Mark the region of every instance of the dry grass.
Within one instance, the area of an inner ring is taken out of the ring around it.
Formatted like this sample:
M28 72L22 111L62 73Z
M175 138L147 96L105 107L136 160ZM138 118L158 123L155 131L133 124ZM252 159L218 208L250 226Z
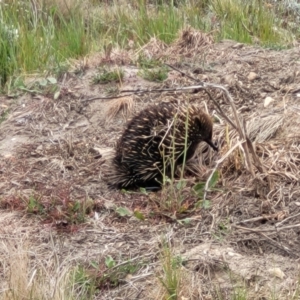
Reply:
M154 59L160 61L172 63L179 61L181 57L192 59L196 58L200 61L204 59L204 54L207 50L212 43L213 45L213 39L211 35L195 29L190 27L187 27L178 33L177 39L168 46L164 43L155 37L151 38L149 42L141 47L137 50L133 59L136 60L141 56L150 59Z
M121 112L123 117L126 119L132 113L134 104L134 101L132 97L128 97L124 96L126 97L116 99L110 102L107 114L107 122L111 122L112 119L116 117L119 112Z
M6 225L1 231L1 235L2 245L0 255L2 263L3 274L1 289L1 299L9 300L24 299L77 299L76 294L72 294L72 284L71 277L72 265L70 262L73 258L68 255L60 258L53 240L50 233L48 246L51 253L43 252L46 248L41 244L33 248L32 234L36 231L32 225L34 224L25 218L20 219L18 214L12 213L1 213L1 224Z
M171 46L166 53L166 57L169 57L168 61L171 62L178 61L178 58L182 56L185 57L193 58L197 57L198 60L204 59L204 53L206 52L210 45L212 45L214 41L213 37L209 34L194 29L190 27L187 27L180 32L178 38L173 42Z

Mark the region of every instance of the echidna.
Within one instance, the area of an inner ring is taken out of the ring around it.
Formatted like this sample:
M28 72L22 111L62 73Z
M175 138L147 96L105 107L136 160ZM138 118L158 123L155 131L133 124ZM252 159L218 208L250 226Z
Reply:
M184 153L186 148L186 162L193 156L198 145L202 141L206 141L215 151L217 148L212 141L212 134L213 126L210 116L191 104L184 103L179 103L172 101L152 105L142 111L128 123L126 128L118 142L116 148L116 152L112 162L114 170L110 180L110 185L115 187L128 189L142 187L149 189L159 189L164 175L172 178L177 166L183 163L184 159Z

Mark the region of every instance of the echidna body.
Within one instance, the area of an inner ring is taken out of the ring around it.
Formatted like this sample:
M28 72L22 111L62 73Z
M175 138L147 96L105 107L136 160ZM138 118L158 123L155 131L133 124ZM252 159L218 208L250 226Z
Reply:
M217 147L212 143L212 135L213 125L210 117L198 108L191 104L179 104L176 102L161 102L161 103L150 106L141 112L128 123L126 128L118 142L116 148L116 153L113 162L114 174L111 178L110 184L118 188L128 189L142 187L150 189L155 189L160 187L164 175L172 178L177 166L183 163L185 148L186 152L185 160L189 160L193 156L198 145L201 141L205 141L217 151Z

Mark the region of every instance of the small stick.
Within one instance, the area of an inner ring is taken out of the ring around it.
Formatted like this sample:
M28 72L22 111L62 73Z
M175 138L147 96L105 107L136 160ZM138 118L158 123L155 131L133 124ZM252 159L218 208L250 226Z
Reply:
M300 223L298 224L296 224L283 227L277 227L277 231L281 231L282 230L295 228L300 227Z
M300 215L300 213L297 214L292 216L291 216L278 223L275 225L276 227L280 226L285 222L290 219Z
M295 257L299 257L299 255L297 255L291 251L288 247L281 245L278 243L277 243L272 239L262 232L275 231L277 230L271 229L272 230L264 229L260 230L256 229L248 228L240 226L235 225L231 225L234 227L238 229L240 229L248 231L259 234L260 235L264 237L271 242L271 244L284 251L291 255L294 255ZM287 226L283 228L288 228L293 226ZM298 223L296 227L300 226Z
M194 81L195 82L199 83L200 85L204 86L204 82L198 80L198 79L191 76L182 71L175 67L166 63L165 64L165 65L178 72L182 75Z
M271 218L271 216L259 216L261 217L256 217L240 221L235 224L241 224L245 223L254 222L262 220L266 220L267 218L267 220Z
M130 93L130 94L114 96L100 97L96 97L80 100L83 102L93 101L96 100L115 99L133 95L134 94L154 93L169 92L173 92L186 90L193 89L199 89L203 87L201 86L189 86L185 87L170 88L158 89L146 89L126 90L122 90L118 92L121 93Z

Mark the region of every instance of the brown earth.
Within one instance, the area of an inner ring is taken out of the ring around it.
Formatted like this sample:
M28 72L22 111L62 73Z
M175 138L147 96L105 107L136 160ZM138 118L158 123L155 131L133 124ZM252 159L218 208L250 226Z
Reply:
M281 51L269 50L228 41L210 44L207 40L195 48L176 44L168 48L153 41L143 49L144 53L175 64L181 70L202 81L225 86L233 97L239 116L247 121L247 131L264 168L263 172L254 167L255 179L251 176L244 163L242 152L235 151L219 166L220 176L217 190L206 194L211 206L207 209L202 208L173 216L159 210L158 201L164 201L163 192L145 194L141 193L125 193L109 190L103 178L106 164L104 152L113 148L125 125L126 119L149 104L167 98L188 99L200 105L219 120L215 126L215 138L222 149L218 154L210 150L203 155L199 152L192 162L195 172L186 176L193 182L205 182L219 159L238 142L238 134L230 126L226 135L226 124L204 91L185 91L135 94L115 100L107 99L87 100L92 98L104 96L112 84L91 85L92 78L106 58L99 56L89 57L81 72L69 72L59 81L60 97L55 101L52 94L26 93L14 99L0 97L1 111L10 110L0 129L0 195L1 199L0 236L4 243L17 239L27 242L32 253L28 264L47 262L47 269L55 265L51 260L54 248L61 266L66 264L66 258L71 256L67 263L89 265L92 260L103 265L104 258L110 255L119 263L130 259L143 263L137 273L123 278L120 287L102 290L96 299L161 299L164 291L157 278L161 271L160 253L162 236L173 245L175 254L187 259L182 271L185 275L179 299L217 299L219 290L224 299L232 299L232 292L241 285L250 290L247 299L270 299L274 293L281 299L293 299L300 276L300 133L300 47ZM163 84L154 84L139 78L137 68L128 64L135 54L116 51L108 60L112 67L117 65L125 71L121 90L187 86L196 84L172 69L168 78ZM233 122L232 111L225 97L219 90L210 88L210 93ZM116 207L126 207L129 211L140 211L147 218L143 222L132 216L122 217L116 213ZM0 251L0 256L3 266L9 267L9 250L4 246ZM7 273L2 273L1 291L7 289ZM113 115L121 101L128 109ZM84 204L87 215L82 214L76 203ZM267 96L272 98L270 104L266 103ZM190 219L186 225L179 220ZM194 201L195 196L189 196L189 201Z

